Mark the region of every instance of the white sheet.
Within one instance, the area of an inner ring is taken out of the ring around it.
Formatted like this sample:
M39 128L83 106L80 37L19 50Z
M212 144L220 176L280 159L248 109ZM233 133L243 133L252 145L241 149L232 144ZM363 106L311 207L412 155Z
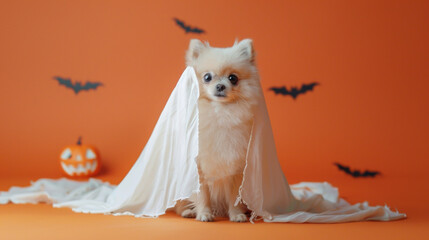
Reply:
M0 193L0 203L31 203L44 202L51 203L56 207L69 207L78 212L123 215L133 215L137 217L154 217L164 214L167 209L174 206L177 200L186 199L199 190L199 182L197 167L195 160L198 154L198 82L193 68L188 67L181 76L164 109L143 152L127 175L119 185L115 186L93 179L86 182L78 182L65 179L56 180L42 179L25 188L12 187L9 191ZM338 190L327 183L302 183L289 186L278 162L274 140L265 101L262 94L254 114L254 122L247 155L243 181L237 201L243 201L252 212L252 219L261 218L268 222L306 222L327 223L372 220L386 221L406 218L405 214L391 211L387 206L370 207L366 202L351 205L338 197Z

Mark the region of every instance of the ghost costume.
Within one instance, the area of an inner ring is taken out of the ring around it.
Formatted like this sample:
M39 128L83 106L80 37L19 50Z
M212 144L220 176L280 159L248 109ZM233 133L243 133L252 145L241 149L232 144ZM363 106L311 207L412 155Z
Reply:
M196 160L198 153L198 129L199 121L198 102L199 92L198 81L193 68L189 66L183 73L172 93L144 149L134 165L118 187L96 179L83 182L74 181L63 178L58 180L40 179L28 187L12 187L9 191L0 193L0 203L37 203L42 202L51 203L55 207L67 207L77 212L122 215L132 215L138 217L156 217L165 213L167 209L174 207L177 201L189 198L194 193L199 192L199 178ZM387 221L405 218L405 214L392 211L386 206L370 206L365 202L352 205L339 197L338 190L327 183L304 183L289 185L282 171L277 157L273 134L264 98L260 87L261 96L255 109L251 135L249 140L242 183L236 201L245 203L251 212L251 221L262 219L266 222L297 222L332 223L370 220Z

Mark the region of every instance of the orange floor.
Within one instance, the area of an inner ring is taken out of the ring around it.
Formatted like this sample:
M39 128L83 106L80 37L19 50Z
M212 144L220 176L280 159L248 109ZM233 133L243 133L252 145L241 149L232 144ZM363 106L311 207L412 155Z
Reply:
M403 178L384 176L373 179L353 179L347 176L341 176L340 179L328 179L340 188L341 195L352 203L358 201L367 200L372 204L386 204L408 214L408 219L391 222L366 222L335 224L309 224L267 223L259 222L255 224L247 223L232 223L225 219L219 219L212 223L201 223L191 219L186 219L176 216L173 212L155 219L146 219L123 216L95 215L75 213L68 209L57 209L45 204L31 205L16 205L12 204L0 205L0 239L127 239L244 239L428 239L429 233L429 196L424 178ZM0 179L0 190L6 190L12 185L27 185L30 179Z

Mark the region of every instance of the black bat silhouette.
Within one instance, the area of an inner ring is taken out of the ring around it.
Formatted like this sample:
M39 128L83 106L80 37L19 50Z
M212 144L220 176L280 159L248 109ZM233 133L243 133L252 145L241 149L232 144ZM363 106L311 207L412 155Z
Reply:
M293 99L296 99L298 95L306 93L308 91L312 91L315 86L319 85L319 83L315 82L308 84L302 84L301 88L299 89L296 87L291 87L291 88L290 92L285 86L281 87L272 87L268 90L272 90L277 96L277 94L288 95L292 96Z
M175 21L177 25L181 27L181 28L185 30L185 33L194 33L201 34L205 32L204 30L196 27L192 27L188 25L184 25L186 24L182 21L176 18L174 18Z
M87 81L83 86L81 82L77 82L73 84L69 78L64 78L56 76L55 75L54 79L57 80L59 84L71 89L76 93L74 94L78 94L80 91L85 90L87 91L91 89L97 89L98 86L102 86L103 84L99 82L91 82Z
M338 163L334 163L334 165L336 165L340 171L344 171L346 174L350 175L355 178L362 177L374 177L377 175L381 174L380 172L376 171L372 171L366 170L363 172L362 172L358 170L351 170L350 167L342 165L343 164Z

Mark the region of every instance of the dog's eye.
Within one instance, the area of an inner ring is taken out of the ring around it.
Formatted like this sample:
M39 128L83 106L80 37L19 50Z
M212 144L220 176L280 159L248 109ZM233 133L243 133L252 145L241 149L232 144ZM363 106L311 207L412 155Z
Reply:
M232 74L228 76L228 78L233 85L236 85L238 81L238 77L234 74Z
M210 82L212 79L212 77L210 73L208 73L204 75L204 81L206 82Z

